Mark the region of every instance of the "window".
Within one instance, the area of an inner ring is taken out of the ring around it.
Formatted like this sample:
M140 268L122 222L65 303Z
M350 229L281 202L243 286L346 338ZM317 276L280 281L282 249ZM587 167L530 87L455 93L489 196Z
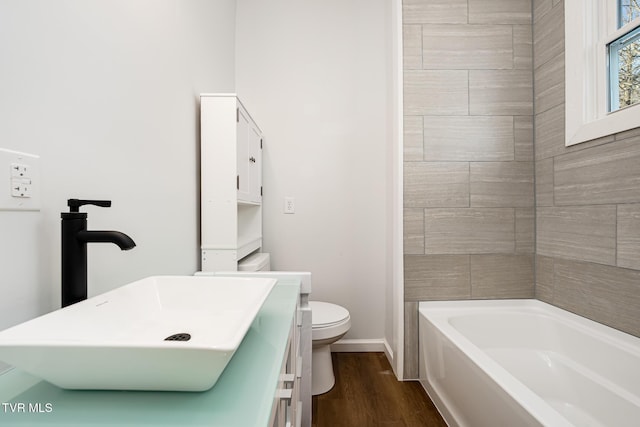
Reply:
M640 27L610 43L608 47L609 60L610 84L609 93L610 111L615 111L640 102Z
M640 2L637 0L618 0L618 18L617 20L619 28L639 17L640 17Z
M609 79L609 111L615 111L640 102L640 27L626 32L608 45ZM640 15L640 0L618 0L617 27L624 30L627 24L632 24Z
M565 82L566 108L565 112L566 132L565 145L571 145L630 129L640 127L640 0L565 0Z

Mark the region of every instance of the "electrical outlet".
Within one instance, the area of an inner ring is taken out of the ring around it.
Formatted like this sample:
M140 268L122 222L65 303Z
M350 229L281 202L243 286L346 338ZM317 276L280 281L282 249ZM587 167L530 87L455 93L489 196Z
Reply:
M28 165L16 163L11 163L11 177L16 177L20 178L24 177L29 176L28 173Z
M32 180L29 178L11 178L11 196L19 198L28 198L32 197Z
M287 214L294 214L295 212L295 204L294 197L288 196L287 195L284 199L284 213Z
M0 148L0 211L40 211L40 187L39 156Z

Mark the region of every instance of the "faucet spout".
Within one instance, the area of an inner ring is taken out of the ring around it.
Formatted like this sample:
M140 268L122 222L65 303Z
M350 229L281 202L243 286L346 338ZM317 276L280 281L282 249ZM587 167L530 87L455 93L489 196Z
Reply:
M77 232L76 237L80 241L88 243L112 243L117 245L122 250L130 250L136 246L135 242L127 235L121 232L115 231L92 231L82 230Z

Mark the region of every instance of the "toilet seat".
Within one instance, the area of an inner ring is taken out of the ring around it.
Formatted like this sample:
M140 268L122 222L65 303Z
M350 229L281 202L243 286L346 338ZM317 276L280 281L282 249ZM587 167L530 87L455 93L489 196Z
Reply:
M336 338L346 333L350 328L350 316L348 310L338 305L325 302L315 301L309 301L312 314L312 341L324 340L332 338Z
M326 302L316 301L308 301L312 312L312 327L315 328L327 327L341 323L350 317L348 310L338 305Z

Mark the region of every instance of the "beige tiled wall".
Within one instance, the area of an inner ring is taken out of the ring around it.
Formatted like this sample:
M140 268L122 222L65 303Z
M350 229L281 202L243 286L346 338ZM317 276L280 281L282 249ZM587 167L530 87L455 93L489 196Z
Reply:
M405 377L417 378L417 301L438 299L517 298L534 297L534 209L533 98L531 0L403 0L404 73L404 231L406 324L405 333Z
M564 147L564 2L556 0L533 0L534 11L535 153L537 239L536 258L536 297L542 300L640 337L640 128L569 147Z
M405 162L405 378L417 378L417 302L421 300L534 297L640 337L640 128L569 147L564 147L564 2L560 0L404 0L405 120L404 158Z

